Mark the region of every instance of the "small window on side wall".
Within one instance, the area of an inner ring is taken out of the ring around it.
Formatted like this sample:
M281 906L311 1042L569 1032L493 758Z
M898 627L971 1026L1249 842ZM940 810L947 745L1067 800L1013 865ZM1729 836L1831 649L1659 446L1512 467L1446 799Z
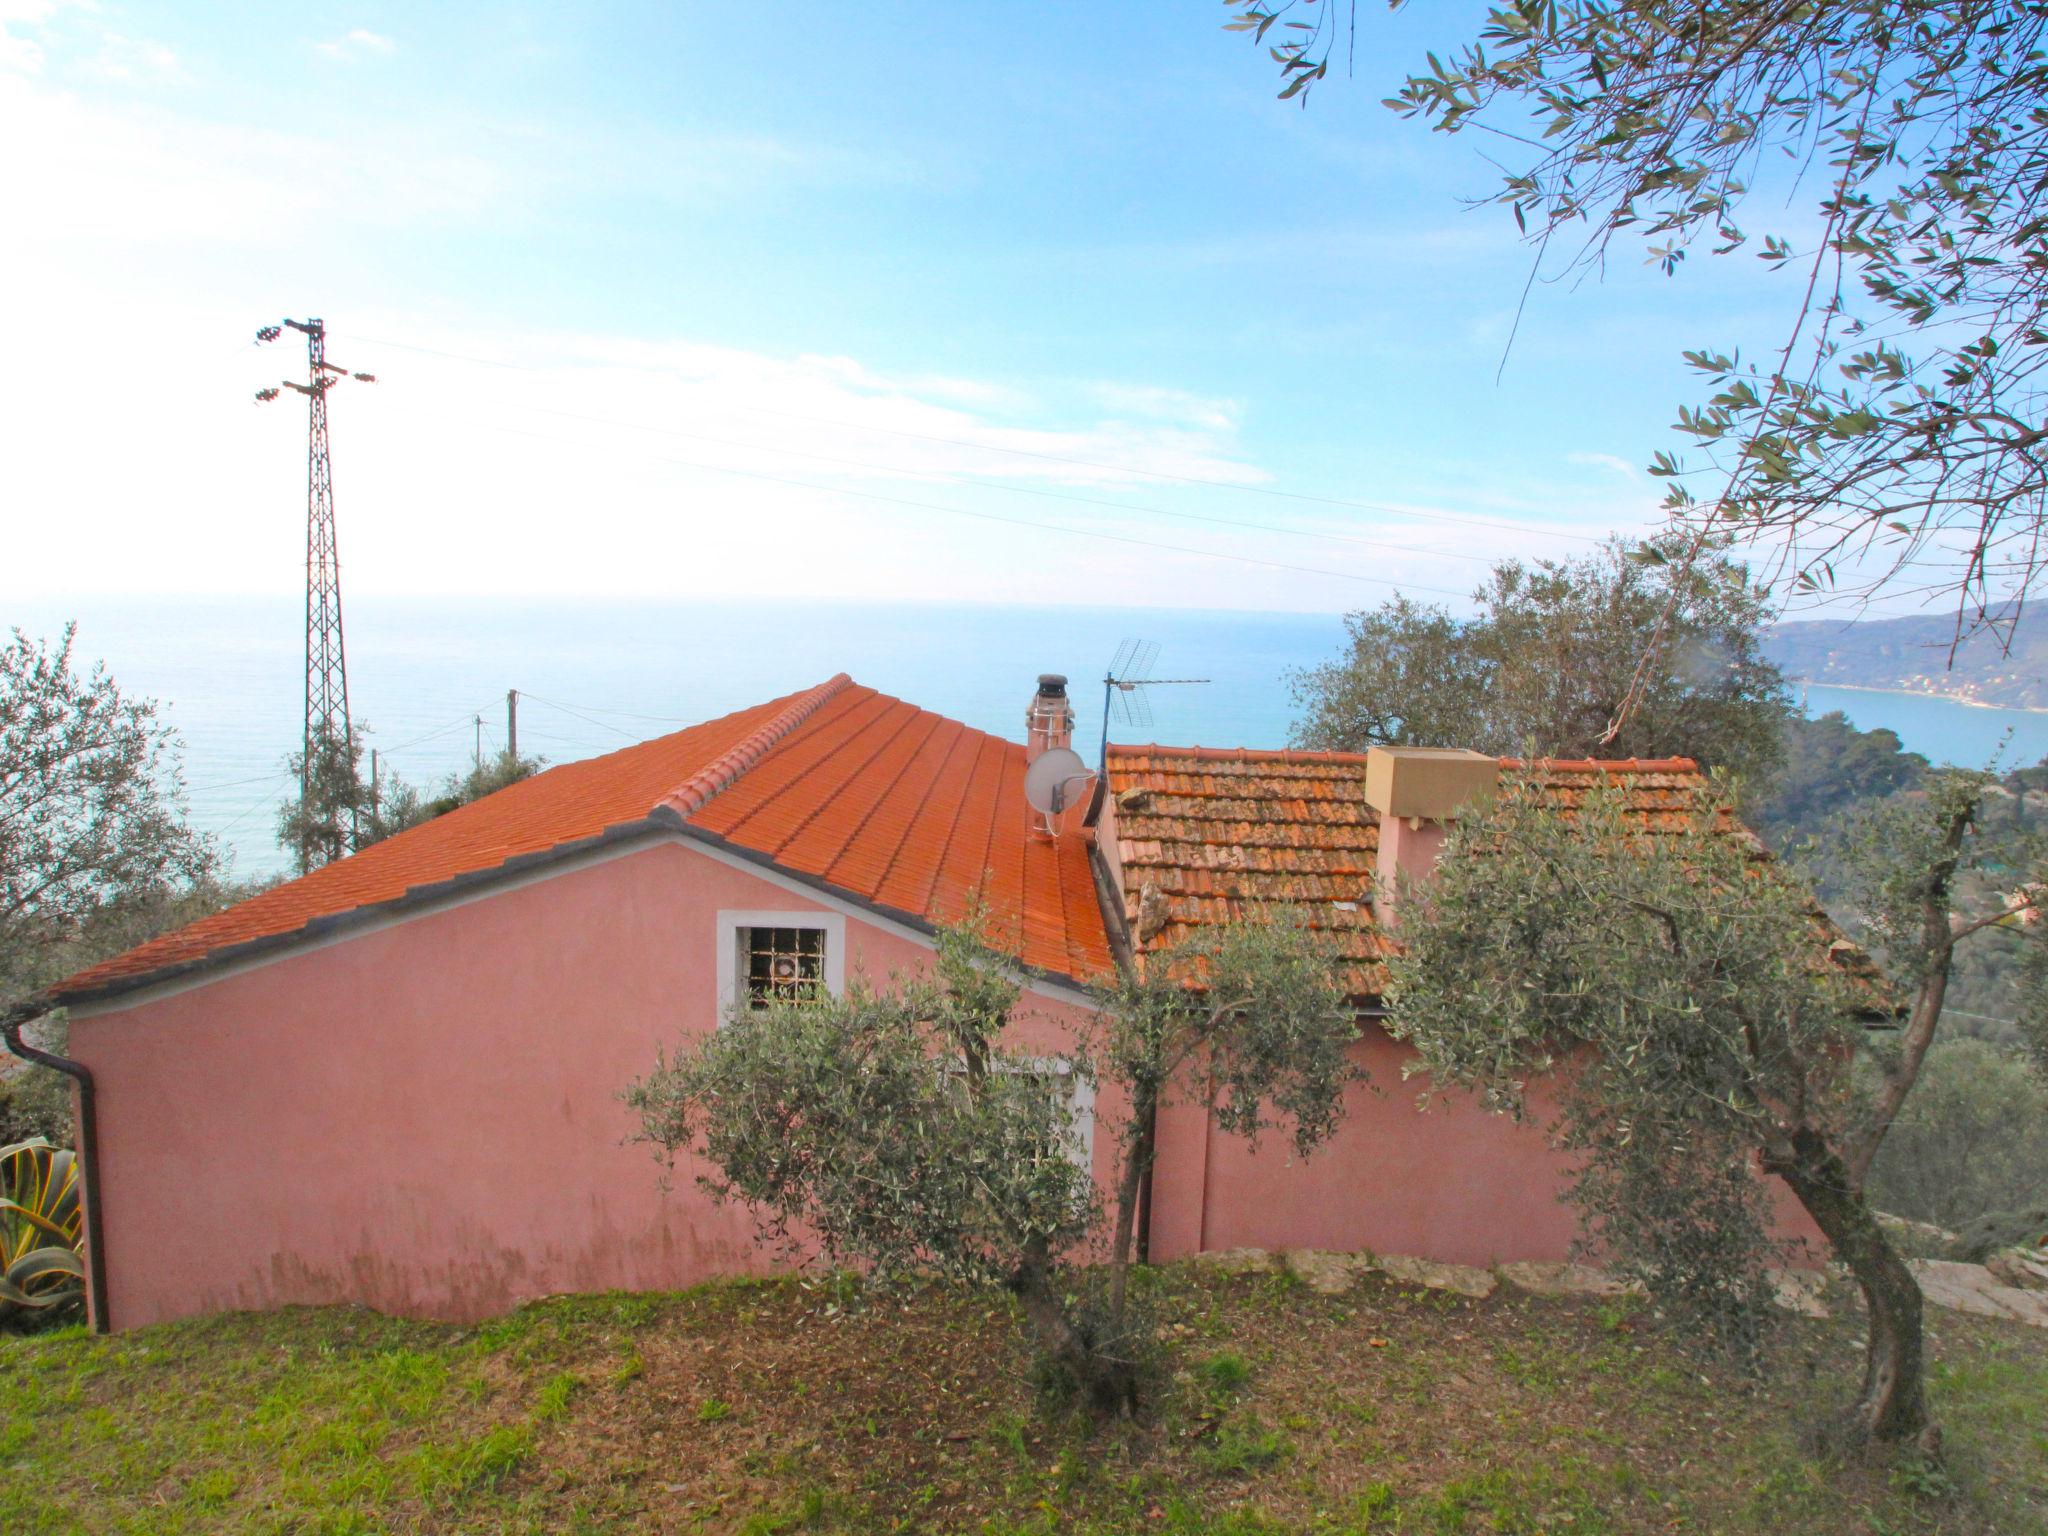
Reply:
M739 971L744 998L749 1008L760 1009L777 1002L806 1003L825 997L827 934L821 926L740 926L736 932L741 951Z
M806 1003L842 993L847 953L845 918L837 912L815 910L722 910L717 915L717 1014L722 1019L736 1009L760 1009L776 1002Z

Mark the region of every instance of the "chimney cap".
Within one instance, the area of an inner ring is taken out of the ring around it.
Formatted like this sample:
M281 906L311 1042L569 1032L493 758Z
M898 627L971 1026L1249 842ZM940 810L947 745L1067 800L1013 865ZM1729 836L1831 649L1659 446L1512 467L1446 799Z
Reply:
M1365 799L1382 816L1440 821L1452 819L1468 804L1485 805L1497 791L1500 769L1499 758L1466 749L1374 746L1367 751Z
M1064 696L1066 691L1067 677L1063 674L1054 674L1049 673L1038 675L1038 691L1041 695L1052 696Z

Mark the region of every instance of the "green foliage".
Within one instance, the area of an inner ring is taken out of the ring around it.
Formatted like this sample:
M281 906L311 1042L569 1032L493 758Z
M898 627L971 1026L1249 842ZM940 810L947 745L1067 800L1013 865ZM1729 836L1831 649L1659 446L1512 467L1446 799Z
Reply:
M1291 1448L1285 1436L1254 1419L1246 1423L1225 1422L1197 1453L1199 1463L1212 1473L1228 1476L1241 1475L1270 1466L1283 1458Z
M1459 746L1506 756L1529 749L1561 756L1688 756L1743 777L1759 775L1775 763L1786 702L1783 679L1761 653L1759 633L1766 599L1740 566L1722 559L1644 562L1630 556L1617 540L1583 561L1502 562L1475 596L1480 612L1468 622L1402 598L1347 618L1351 646L1344 658L1293 675L1297 744L1314 749L1361 751L1374 744ZM1669 629L1655 666L1639 679L1644 640L1670 608ZM1616 739L1604 739L1624 700L1640 682L1641 700Z
M1195 1376L1214 1394L1227 1397L1236 1394L1249 1384L1252 1374L1251 1366L1242 1354L1232 1351L1223 1351L1197 1364L1194 1369Z
M23 1312L53 1312L79 1304L84 1272L80 1251L83 1229L79 1172L75 1154L37 1139L0 1147L0 1322L10 1321Z
M1495 1108L1528 1114L1527 1083L1539 1074L1561 1086L1560 1140L1581 1157L1572 1198L1614 1265L1723 1341L1749 1342L1768 1305L1767 1267L1780 1260L1765 1186L1752 1168L1786 1136L1791 1108L1833 1134L1843 1065L1857 1038L1857 999L1844 978L1818 959L1811 902L1796 883L1754 863L1746 844L1720 828L1718 799L1704 793L1670 831L1645 836L1618 795L1590 794L1573 817L1557 814L1530 785L1510 779L1491 809L1457 823L1432 885L1403 902L1403 950L1389 962L1390 1031L1416 1047L1435 1084L1473 1087Z
M1313 928L1282 916L1271 921L1238 923L1197 931L1170 950L1147 956L1141 972L1122 976L1098 1018L1095 1053L1105 1078L1132 1086L1147 1105L1169 1103L1177 1093L1214 1106L1215 1125L1224 1132L1256 1142L1262 1133L1284 1123L1296 1153L1307 1157L1332 1134L1342 1113L1344 1088L1355 1075L1345 1052L1359 1034L1328 947Z
M1788 716L1782 724L1783 752L1778 768L1744 797L1744 820L1779 851L1803 837L1819 836L1831 817L1920 784L1930 766L1923 755L1904 751L1897 735L1888 729L1860 730L1838 711L1816 717Z
M731 1404L715 1396L706 1399L699 1405L696 1416L699 1422L708 1424L718 1422L730 1417L733 1411Z
M297 792L278 807L277 842L291 856L295 873L302 874L350 854L369 840L364 833L373 821L373 796L362 771L367 727L356 721L346 738L326 728L318 730L303 748L287 758L287 771L300 783Z
M41 1137L57 1145L70 1145L73 1140L73 1082L54 1070L32 1064L15 1064L11 1058L0 1057L7 1074L0 1078L0 1142L13 1143ZM67 1019L61 1010L23 1027L24 1043L62 1056L68 1041Z
M450 774L432 798L390 773L379 784L372 815L368 819L358 846L363 846L438 817L532 776L544 766L546 759L517 756L505 750L461 774Z
M914 1270L973 1287L1005 1286L1017 1291L1040 1347L1099 1396L1128 1397L1129 1383L1096 1376L1106 1340L1083 1331L1060 1276L1062 1258L1093 1229L1097 1204L1092 1172L1081 1164L1071 1103L1046 1065L1005 1045L1021 985L1008 960L984 947L979 923L943 935L934 975L899 977L887 992L855 979L843 996L735 1007L717 1031L686 1044L625 1092L646 1140L671 1162L688 1149L703 1160L698 1182L716 1199L746 1204L763 1236L793 1253L815 1244L827 1256L882 1278ZM1064 1063L1067 1074L1087 1075L1087 1061Z
M325 731L313 743L314 771L309 782L304 776L305 752L290 755L287 770L302 783L302 791L279 806L278 843L293 855L295 868L302 873L445 814L533 775L544 765L544 759L515 756L508 751L479 762L468 773L451 773L431 797L388 770L372 785L363 768L370 728L358 720L346 742Z
M125 695L101 667L82 677L74 668L75 626L67 626L55 647L16 631L0 651L0 1005L13 1002L181 916L184 907L210 889L216 870L214 850L184 824L178 739L158 718L155 703Z
M785 1527L823 1530L1258 1536L1308 1532L1661 1532L1671 1528L1752 1536L2039 1531L2048 1508L2048 1335L1987 1319L1947 1318L1932 1385L1948 1431L1955 1495L1930 1504L1881 1460L1816 1458L1797 1432L1813 1397L1852 1386L1857 1317L1790 1324L1806 1348L1754 1379L1688 1361L1655 1332L1603 1335L1569 1302L1462 1305L1448 1314L1390 1287L1375 1299L1372 1329L1393 1336L1393 1351L1370 1349L1358 1320L1301 1291L1285 1305L1201 1266L1155 1272L1169 1320L1206 1320L1213 1344L1262 1363L1250 1400L1212 1419L1205 1397L1159 1425L1097 1432L1043 1415L1015 1375L1002 1312L925 1289L850 1316L798 1281L722 1285L662 1298L640 1330L648 1374L622 1393L597 1384L628 1339L617 1296L553 1298L488 1328L396 1319L342 1306L242 1313L98 1338L79 1326L0 1341L0 1530L30 1536L80 1531L178 1536L275 1536L279 1532L643 1533ZM1495 1373L1504 1346L1554 1369L1555 1383L1533 1387ZM567 1372L586 1382L556 1420L538 1420L546 1385ZM1224 1470L1267 1430L1292 1447L1267 1465ZM691 1417L708 1393L744 1406L735 1420L707 1431ZM1230 1456L1210 1456L1213 1437L1235 1426Z
M1954 1229L1980 1216L2048 1200L2048 1082L2017 1053L1976 1039L1937 1041L1926 1057L1919 1083L1901 1111L1872 1166L1868 1189L1874 1205L1893 1214Z
M1070 1262L1099 1230L1100 1202L1063 1083L1091 1082L1099 1070L1140 1108L1127 1118L1116 1249L1126 1253L1151 1106L1170 1090L1213 1096L1223 1129L1251 1137L1285 1119L1299 1148L1314 1147L1335 1125L1348 1072L1343 1048L1356 1034L1327 956L1307 930L1279 922L1223 931L1174 952L1108 996L1095 1035L1072 1061L1049 1065L1007 1045L1022 988L1012 962L989 948L979 919L937 935L934 973L895 977L885 991L855 979L842 996L735 1009L715 1033L686 1043L625 1092L646 1140L671 1162L687 1151L700 1160L698 1182L716 1198L746 1204L763 1236L793 1252L815 1244L828 1257L882 1277L914 1270L966 1286L1012 1289L1043 1356L1039 1375L1049 1388L1076 1389L1097 1408L1133 1406L1155 1337L1149 1313L1128 1294L1122 1262L1109 1279L1075 1272Z
M2013 1023L1998 1030L2004 1044L2040 1038L2048 1020L2048 993L2039 982L2048 972L2048 916L2041 908L2048 881L2048 835L2013 818L2011 794L1988 772L1945 768L1927 775L1918 789L1864 805L1835 822L1829 856L1820 861L1823 895L1849 918L1857 937L1878 953L1913 1003L1908 1026L1896 1040L1872 1042L1872 1057L1885 1080L1910 1083L1951 1003L1951 984L1959 975L1967 984L1987 970L2005 983L1988 1005L2010 1011ZM1943 1107L1963 1111L1961 1103L1944 1098ZM1982 1020L1960 1020L1982 1034Z
M1040 1064L1004 1046L1008 1007L995 1008L1000 992L1014 1000L1020 987L993 956L979 962L956 948L940 951L939 979L903 978L887 993L856 979L841 997L734 1010L717 1031L688 1044L628 1090L627 1102L642 1118L642 1137L669 1157L694 1148L707 1166L699 1181L716 1199L741 1201L753 1210L766 1235L794 1250L814 1240L832 1257L887 1275L920 1270L970 1284L1006 1284L1030 1243L1058 1252L1083 1238L1093 1221L1093 1182L1070 1154L1075 1129L1065 1096L1049 1091Z
M1944 591L1981 624L2006 626L2042 575L2048 462L2040 453L2048 340L2048 148L2039 131L2048 14L2022 0L1841 0L1763 8L1736 0L1515 0L1492 7L1471 43L1434 54L1387 105L1447 133L1482 127L1506 163L1495 195L1556 276L1599 269L1618 240L1635 241L1669 274L1697 250L1754 253L1770 271L1797 265L1785 330L1761 360L1707 346L1686 354L1709 396L1677 417L1704 462L1658 453L1653 472L1670 478L1669 510L1700 533L1738 532L1768 547L1801 589ZM1303 0L1233 0L1233 25L1262 37L1293 12L1272 48L1286 95L1305 100L1340 33L1339 8ZM1754 237L1739 221L1748 207L1799 209L1783 230Z

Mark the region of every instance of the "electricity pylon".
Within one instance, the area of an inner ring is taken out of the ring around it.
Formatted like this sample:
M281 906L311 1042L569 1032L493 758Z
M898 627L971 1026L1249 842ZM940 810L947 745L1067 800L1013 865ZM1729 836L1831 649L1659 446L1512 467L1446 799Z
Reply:
M300 807L311 808L315 775L336 757L352 775L354 761L334 507L327 402L327 393L345 378L375 383L371 373L351 373L326 359L324 322L314 317L303 322L288 319L257 331L256 339L264 344L278 339L286 326L308 337L308 371L305 383L290 380L257 392L258 401L273 401L284 387L306 396L309 403L309 471L307 512L305 676L303 748L300 788ZM359 829L355 796L348 796L324 829L307 829L300 851L302 864L308 869L355 845Z

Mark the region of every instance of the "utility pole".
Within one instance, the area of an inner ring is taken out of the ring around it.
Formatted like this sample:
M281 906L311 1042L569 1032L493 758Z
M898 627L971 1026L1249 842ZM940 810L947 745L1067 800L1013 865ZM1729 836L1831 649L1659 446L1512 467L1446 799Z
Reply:
M354 771L352 727L348 698L327 405L327 393L347 376L366 383L375 382L373 374L348 371L326 360L324 322L315 317L303 322L289 319L256 332L260 344L278 340L287 327L307 337L308 371L305 383L289 380L257 392L257 401L275 401L284 387L308 397L309 433L306 572L304 716L300 792L302 810L310 808L319 774L337 764L352 776ZM302 864L309 870L331 855L352 849L360 832L355 794L350 794L346 808L336 807L325 827L308 830L300 852Z
M474 761L476 770L481 773L483 763L481 742L483 726L480 713L474 717L475 735Z
M507 692L507 757L515 765L518 760L517 713L518 690L512 689Z

